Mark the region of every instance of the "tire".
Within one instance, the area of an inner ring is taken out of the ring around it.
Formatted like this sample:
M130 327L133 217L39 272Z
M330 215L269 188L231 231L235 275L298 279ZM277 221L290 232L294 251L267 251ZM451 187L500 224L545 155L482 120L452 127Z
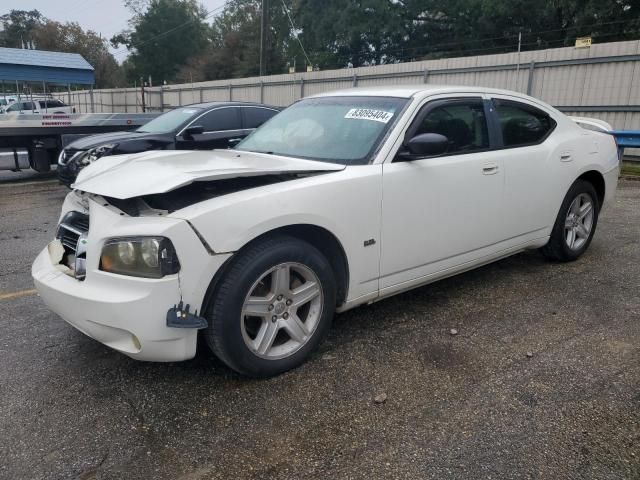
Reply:
M600 208L597 192L592 184L584 180L577 180L570 188L563 202L559 212L550 237L549 243L541 249L542 253L550 259L563 262L575 261L583 255L590 245L596 230ZM587 202L591 204L591 210L585 214ZM584 215L581 220L580 215Z
M329 331L335 310L336 300L336 284L333 270L324 255L310 244L290 236L278 235L261 240L239 252L226 271L216 287L212 301L206 313L209 325L204 334L207 345L227 366L244 375L255 377L268 377L277 375L297 367L305 361L321 342Z

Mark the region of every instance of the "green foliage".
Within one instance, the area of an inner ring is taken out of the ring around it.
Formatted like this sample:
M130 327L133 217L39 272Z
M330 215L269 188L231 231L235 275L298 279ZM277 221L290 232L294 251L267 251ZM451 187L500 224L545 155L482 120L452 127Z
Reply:
M302 44L312 64L323 69L363 66L431 58L515 52L521 31L523 50L572 46L576 37L591 35L596 43L640 38L640 0L269 0L269 15L267 73L285 73L289 64L304 72L307 61ZM84 32L77 24L50 22L37 11L13 11L1 17L0 46L21 47L21 41L35 41L38 48L79 52L95 66L99 86L121 85L126 77L129 85L151 76L154 84L169 82L186 82L254 76L259 74L261 0L227 0L221 13L215 17L194 0L123 0L131 12L130 29L113 37L110 42L116 47L123 45L131 52L120 67L94 32Z
M111 42L114 47L123 44L132 52L129 59L131 66L127 73L130 81L151 76L154 83L169 82L174 81L179 70L189 59L200 54L207 48L210 36L210 27L204 22L208 13L193 0L150 0L147 10L136 13L131 22L133 29L113 37ZM141 8L136 1L136 8Z
M2 31L0 31L0 47L15 48L22 48L24 44L33 40L32 35L33 30L38 26L42 25L45 20L41 13L37 10L26 11L22 10L12 10L7 14L0 16L0 23L2 26Z

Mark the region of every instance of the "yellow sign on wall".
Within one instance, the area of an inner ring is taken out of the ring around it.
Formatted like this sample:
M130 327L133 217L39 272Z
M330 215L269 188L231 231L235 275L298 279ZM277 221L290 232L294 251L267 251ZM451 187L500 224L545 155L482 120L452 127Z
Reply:
M582 37L576 39L575 47L578 48L587 48L591 47L592 43L592 38L590 37Z

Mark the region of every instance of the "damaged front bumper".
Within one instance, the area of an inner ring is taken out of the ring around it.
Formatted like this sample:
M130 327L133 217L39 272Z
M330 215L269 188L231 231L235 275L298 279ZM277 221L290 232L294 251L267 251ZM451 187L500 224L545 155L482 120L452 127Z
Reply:
M177 277L151 281L108 274L97 274L92 276L91 281L80 282L57 268L46 247L37 258L32 267L32 273L37 290L44 301L50 308L67 322L88 336L120 352L137 359L151 361L178 361L192 358L196 351L196 330L179 330L166 327L166 317L168 308L180 300L178 281Z
M167 312L182 301L200 309L209 283L217 271L230 255L210 254L187 223L181 220L162 218L143 219L124 216L118 210L92 200L90 206L91 224L87 238L86 276L81 280L73 276L67 267L60 264L60 241L55 240L39 254L32 266L32 274L36 288L46 304L67 322L88 336L118 351L138 360L165 362L187 360L196 354L197 328L173 328L167 325ZM109 237L132 234L161 234L170 236L176 248L182 267L181 273L157 279L143 278L109 273L99 270L99 258L103 244Z

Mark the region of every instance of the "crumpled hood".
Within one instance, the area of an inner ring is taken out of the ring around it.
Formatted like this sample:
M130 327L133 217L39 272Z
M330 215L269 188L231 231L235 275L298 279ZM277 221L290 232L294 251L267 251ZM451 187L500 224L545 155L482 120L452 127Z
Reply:
M122 200L135 197L169 192L197 181L210 181L241 177L268 175L288 173L300 173L344 170L345 166L336 164L263 154L229 150L216 150L212 151L153 151L129 155L118 155L104 157L82 170L72 188L86 192Z

